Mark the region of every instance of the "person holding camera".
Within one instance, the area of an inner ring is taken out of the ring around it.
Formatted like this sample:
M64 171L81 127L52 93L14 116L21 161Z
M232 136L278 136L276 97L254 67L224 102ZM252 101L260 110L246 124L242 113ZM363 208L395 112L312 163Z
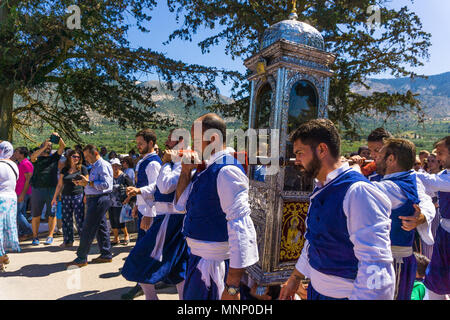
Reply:
M63 153L66 146L62 138L56 133L52 133L50 139L46 139L36 151L31 155L30 159L34 167L34 171L31 180L32 191L31 200L32 225L33 237L32 245L39 245L38 233L40 222L40 217L45 204L46 208L46 216L48 216L48 225L49 233L46 241L44 244L49 245L53 243L53 235L56 223L56 210L52 210L51 202L58 182L57 176L58 172L58 163ZM57 143L59 147L55 153L51 154L53 143Z
M73 222L73 215L75 218L79 236L81 234L84 218L84 204L83 200L84 194L84 190L83 186L75 185L71 180L81 180L81 175L88 178L88 172L86 167L82 165L81 154L79 151L72 150L68 152L64 167L62 168L57 187L51 202L52 206L56 206L58 201L59 196L61 196L62 208L62 223L64 243L60 246L64 248L72 247L74 241Z

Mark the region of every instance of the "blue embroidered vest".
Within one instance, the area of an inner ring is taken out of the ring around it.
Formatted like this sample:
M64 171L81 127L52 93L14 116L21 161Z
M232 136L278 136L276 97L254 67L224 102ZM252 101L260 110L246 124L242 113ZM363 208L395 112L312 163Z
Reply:
M367 177L369 180L370 181L378 182L382 180L383 179L383 175L377 174L379 173L375 173L373 174L372 174Z
M176 191L171 192L173 193L165 194L161 193L157 185L156 186L156 190L154 196L155 203L156 202L173 202L175 195ZM170 166L173 167L173 163L171 162L170 161ZM162 172L159 174L163 174Z
M217 189L217 178L220 170L227 165L232 165L236 166L245 174L244 168L235 158L229 155L225 155L199 174L195 173L192 179L192 188L186 206L186 216L184 221L183 232L185 236L193 239L205 241L220 242L228 241L228 236L226 215L222 210Z
M309 243L308 255L310 265L315 269L327 275L332 275L348 279L355 279L358 271L358 261L354 253L353 245L351 241L347 227L347 218L343 209L343 201L347 192L351 185L357 182L362 181L370 183L363 175L353 170L348 169L337 177L323 188L321 192L317 193L320 189L316 188L311 197L310 207L308 212L307 225L307 231L305 236Z
M386 179L391 181L401 188L407 198L407 201L399 207L391 211L391 219L392 221L390 235L391 245L396 246L412 246L414 241L415 230L408 231L402 230L402 220L397 217L402 216L413 216L415 211L413 204L417 204L420 202L418 198L417 185L416 177L411 170L401 175Z
M139 164L139 167L137 173L137 177L136 188L140 188L149 184L148 178L146 173L146 169L149 163L153 161L157 161L161 164L162 162L158 155L155 154L150 156Z
M439 210L441 217L445 219L450 219L450 192L438 192L438 196ZM448 170L447 168L444 174L449 174Z
M450 219L450 192L438 192L439 210L441 217L445 219Z

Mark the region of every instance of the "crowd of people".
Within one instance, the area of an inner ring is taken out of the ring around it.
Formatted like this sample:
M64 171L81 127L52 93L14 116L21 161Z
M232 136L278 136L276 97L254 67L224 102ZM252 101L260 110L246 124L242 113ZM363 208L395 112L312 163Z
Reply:
M92 263L107 263L112 261L111 245L129 244L129 233L122 218L125 206L130 208L132 217L137 220L137 239L122 268L122 277L137 284L126 296L131 299L143 294L150 300L157 300L156 284L163 283L176 286L180 300L290 299L330 300L339 299L446 299L450 289L450 135L437 141L432 152L420 151L417 157L415 145L409 140L395 138L383 128L376 129L368 136L367 145L347 157L340 156L340 136L332 122L324 119L311 120L299 126L290 136L296 158L295 164L305 177L316 180L311 196L306 225L305 244L292 274L284 284L267 287L264 292L244 270L259 261L256 230L250 217L249 182L246 164L240 163L233 148L227 147L223 140L226 135L225 121L216 114L205 114L195 121L202 129L201 136L191 127L192 140L201 142L191 150L182 137L172 137L174 130L169 132L163 153L157 148L155 132L147 128L136 133L136 145L140 155L132 151L124 157L92 145L67 148L62 138L55 132L58 148L55 152L49 139L29 155L25 147L13 148L8 141L0 142L0 269L10 262L7 253L20 251L19 239L39 246L39 224L43 215L48 219L48 235L44 244L51 245L58 222L59 209L64 242L61 247L72 247L74 243L74 217L79 240L76 256L67 266L84 267ZM100 250L100 256L88 262L88 253L95 237ZM31 208L31 225L27 218L27 200ZM210 155L205 157L205 151L215 146ZM205 130L214 130L206 139ZM123 240L118 239L122 230Z
M18 147L13 150L11 144L6 141L1 142L5 151L2 156L13 169L4 173L18 173L14 189L17 206L16 213L10 223L4 225L5 230L17 230L18 241L31 240L34 246L40 245L39 230L41 221L48 222L48 234L43 245L52 245L54 233L63 234L62 248L72 247L74 242L74 229L81 234L86 213L86 195L84 186L78 185L74 182L82 176L88 177L93 165L86 160L81 145L77 145L72 149L66 146L63 140L57 133L52 133L59 138L58 150L52 150L52 144L48 138L37 148L30 150L26 147ZM114 186L112 195L113 205L109 213L110 225L115 237L114 245L119 244L119 229L123 232L124 238L121 243L125 245L129 243L129 236L125 224L120 222L120 213L123 205L133 200L124 196L126 187L134 185L134 167L139 159L135 154L131 156L120 157L112 150L108 155L104 154L103 159L107 159L112 165ZM5 246L10 251L19 250L18 242L9 240ZM7 196L10 190L5 187L2 191L2 196ZM0 264L0 269L4 270L4 264ZM106 152L106 148L102 147L103 152ZM6 215L11 218L13 214ZM10 184L15 179L10 179ZM12 224L13 220L18 222Z

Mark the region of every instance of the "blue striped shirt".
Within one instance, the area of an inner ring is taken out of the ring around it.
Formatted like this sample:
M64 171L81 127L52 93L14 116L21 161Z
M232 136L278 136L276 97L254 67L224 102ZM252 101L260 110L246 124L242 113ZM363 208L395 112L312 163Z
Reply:
M101 158L95 162L92 166L91 170L89 174L89 181L93 181L93 187L87 185L84 190L86 195L98 195L112 192L113 188L113 171L112 167L110 163Z

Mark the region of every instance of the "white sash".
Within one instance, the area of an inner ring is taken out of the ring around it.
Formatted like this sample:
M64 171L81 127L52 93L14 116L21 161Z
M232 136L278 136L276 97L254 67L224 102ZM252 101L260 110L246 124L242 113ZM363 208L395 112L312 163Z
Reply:
M162 256L163 250L166 234L168 224L170 217L170 215L165 215L165 216L160 226L156 239L154 248L150 256L155 259L161 262L162 260Z

